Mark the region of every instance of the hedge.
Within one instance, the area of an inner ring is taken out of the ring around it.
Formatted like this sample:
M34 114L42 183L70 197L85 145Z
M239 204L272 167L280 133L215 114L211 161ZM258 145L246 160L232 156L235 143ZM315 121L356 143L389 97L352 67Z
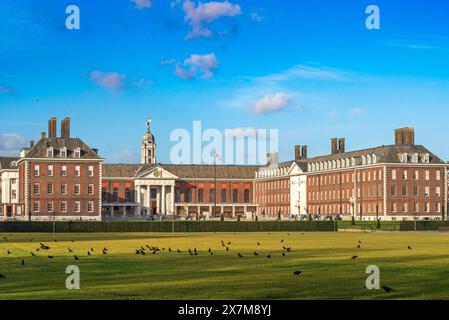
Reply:
M332 221L275 221L253 222L240 222L202 221L177 221L175 224L175 232L236 232L289 231L317 231L330 232L337 231L337 224ZM173 232L173 222L167 221L114 222L90 222L66 221L64 222L55 222L55 232L61 233L108 232ZM53 222L26 222L17 221L13 222L0 222L0 232L42 232L44 233L53 232Z
M449 228L449 222L447 221L417 221L416 224L416 231L437 231L441 228ZM413 221L402 221L400 225L400 231L415 231L415 222Z

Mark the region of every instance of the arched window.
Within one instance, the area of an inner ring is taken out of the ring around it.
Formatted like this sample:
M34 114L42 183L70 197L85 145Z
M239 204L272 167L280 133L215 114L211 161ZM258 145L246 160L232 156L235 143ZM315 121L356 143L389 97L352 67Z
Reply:
M129 188L126 188L125 191L125 202L131 202L131 193Z
M250 193L248 189L245 189L244 192L244 203L248 203L250 202L249 199Z
M198 201L199 203L203 203L204 199L204 193L203 189L199 189L198 192Z
M211 189L210 192L210 202L215 202L215 196L216 198L215 193L215 189Z
M226 189L222 189L221 192L221 201L222 203L226 203L227 201L227 191Z
M191 203L192 201L192 189L188 189L186 192L186 201L187 203Z
M232 197L233 203L238 203L238 191L237 189L233 189L232 193Z
M102 202L106 202L107 200L107 193L105 188L102 188Z
M113 202L118 202L118 190L119 189L115 188L113 190Z

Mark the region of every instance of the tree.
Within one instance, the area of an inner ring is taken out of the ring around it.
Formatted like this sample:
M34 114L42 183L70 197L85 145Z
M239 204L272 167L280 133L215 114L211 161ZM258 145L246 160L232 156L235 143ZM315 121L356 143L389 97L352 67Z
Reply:
M352 226L356 225L356 222L354 216L352 216L351 223Z
M377 219L377 221L376 228L379 229L381 228L381 224L380 219Z
M222 214L221 213L220 220L221 221L223 222L224 220L224 215Z
M278 213L278 217L277 220L280 221L281 221L281 212L279 209Z
M237 217L237 221L240 222L241 221L241 217L239 214Z

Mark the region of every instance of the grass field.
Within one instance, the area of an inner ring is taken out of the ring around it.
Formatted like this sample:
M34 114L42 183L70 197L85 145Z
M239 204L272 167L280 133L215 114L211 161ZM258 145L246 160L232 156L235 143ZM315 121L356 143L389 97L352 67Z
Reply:
M449 234L439 233L344 232L334 233L292 233L203 233L167 234L145 233L97 234L1 234L0 238L7 237L9 241L0 243L0 271L6 278L0 279L0 299L339 299L449 299ZM382 290L365 290L366 267L373 264L379 266L381 271L381 285L386 285L396 290L387 294ZM81 290L69 290L65 289L66 267L72 264L78 265L81 273ZM136 255L135 250L148 244L162 249L155 254ZM49 246L50 250L36 252L40 241ZM190 256L187 248L197 248L199 256ZM282 256L283 246L292 247L292 252ZM221 240L231 243L227 252L221 244ZM300 269L303 273L296 277L291 273ZM169 247L174 251L179 248L182 253L168 252ZM108 249L108 255L101 254L104 247ZM90 256L86 255L90 248L95 249ZM213 256L208 253L209 247L214 252ZM81 258L75 262L73 254ZM359 239L362 243L361 248L357 248ZM67 248L71 248L75 253L69 253ZM358 255L358 259L352 260L353 255ZM31 251L37 256L32 258Z

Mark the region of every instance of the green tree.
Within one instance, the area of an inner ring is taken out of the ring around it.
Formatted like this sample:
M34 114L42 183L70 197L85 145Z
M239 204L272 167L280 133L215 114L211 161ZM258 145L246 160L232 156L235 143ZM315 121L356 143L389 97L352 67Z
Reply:
M356 225L356 222L354 216L352 216L351 223L352 226Z

